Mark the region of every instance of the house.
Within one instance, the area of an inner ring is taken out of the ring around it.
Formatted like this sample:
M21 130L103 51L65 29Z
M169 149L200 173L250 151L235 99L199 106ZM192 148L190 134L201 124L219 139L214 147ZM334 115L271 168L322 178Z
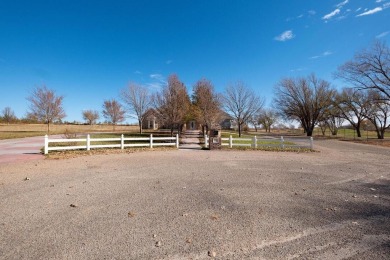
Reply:
M220 125L222 130L238 130L238 126L236 120L228 114L226 112L222 112Z
M150 109L149 109L145 112L143 121L142 122L142 128L145 129L157 130L159 127L158 118L158 114L156 110L152 108Z
M158 116L158 112L155 109L151 108L145 112L145 115L142 124L142 128L145 129L156 130L162 128L162 129L167 127L160 123L160 121ZM227 130L234 130L238 129L236 121L231 116L224 112L222 112L219 123L216 124L211 127L214 128L219 128ZM197 120L193 119L188 119L183 126L182 130L184 131L189 130L203 130L203 124L199 123Z

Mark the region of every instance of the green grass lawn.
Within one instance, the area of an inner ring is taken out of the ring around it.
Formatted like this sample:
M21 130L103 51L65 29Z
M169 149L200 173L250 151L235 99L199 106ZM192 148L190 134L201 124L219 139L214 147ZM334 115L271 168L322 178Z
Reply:
M350 129L339 129L337 135L333 136L329 130L327 129L325 133L325 135L323 135L320 129L317 127L314 131L313 135L316 136L324 136L334 138L356 139L376 139L377 139L377 135L376 131L369 131L361 130L361 137L359 138L357 135L356 130ZM388 130L385 134L385 138L390 138L390 133Z

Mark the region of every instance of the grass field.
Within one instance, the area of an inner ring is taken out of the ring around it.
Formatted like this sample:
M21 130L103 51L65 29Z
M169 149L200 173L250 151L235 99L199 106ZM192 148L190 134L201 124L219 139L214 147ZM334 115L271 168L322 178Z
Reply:
M316 136L323 136L337 138L354 139L377 139L377 135L376 131L369 131L361 130L361 137L359 138L357 135L356 131L352 129L339 129L339 130L336 136L332 135L329 130L326 131L324 136L322 133L320 129L316 128L313 135ZM390 138L390 133L388 130L385 134L385 138Z

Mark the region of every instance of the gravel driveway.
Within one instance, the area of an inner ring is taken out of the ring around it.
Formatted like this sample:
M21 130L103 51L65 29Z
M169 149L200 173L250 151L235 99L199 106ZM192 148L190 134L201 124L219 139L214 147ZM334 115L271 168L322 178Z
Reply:
M390 149L336 141L316 141L317 153L294 153L251 151L183 151L177 150L89 156L62 160L33 160L15 164L0 164L0 259L242 259L390 259Z

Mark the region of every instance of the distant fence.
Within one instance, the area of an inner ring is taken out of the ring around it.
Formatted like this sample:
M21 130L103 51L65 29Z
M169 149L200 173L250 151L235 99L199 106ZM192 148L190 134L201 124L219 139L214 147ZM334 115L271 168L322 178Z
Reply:
M289 137L285 138L282 136L279 138L272 137L264 138L258 138L256 135L251 138L233 138L231 134L229 138L221 138L221 146L227 146L230 148L237 147L241 147L262 148L269 148L292 149L313 149L313 137L306 138L304 137ZM207 146L209 137L206 135L205 140L206 148Z
M123 149L127 147L147 147L151 148L159 146L173 146L179 149L179 138L177 134L175 137L153 137L152 133L149 137L126 137L122 134L120 138L91 138L89 134L85 138L63 139L49 139L48 135L45 135L44 154L48 154L49 151L70 150L80 150L84 149L88 151L92 149L101 148L118 148ZM65 143L67 146L50 146L51 143ZM101 143L108 142L113 142L110 144L96 144L97 142ZM74 143L74 145L70 144Z

